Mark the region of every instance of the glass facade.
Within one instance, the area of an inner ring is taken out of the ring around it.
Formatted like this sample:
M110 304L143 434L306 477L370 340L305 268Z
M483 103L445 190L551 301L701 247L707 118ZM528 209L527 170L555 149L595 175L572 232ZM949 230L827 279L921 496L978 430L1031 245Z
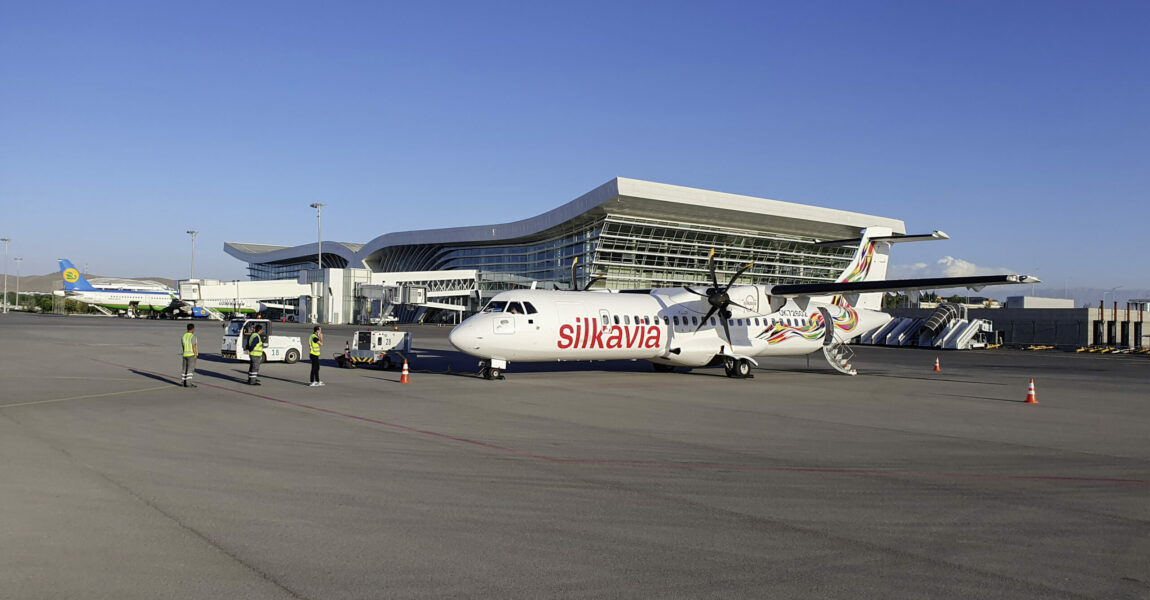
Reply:
M496 245L441 245L395 246L382 249L377 258L367 260L376 272L472 269L481 270L480 291L491 292L530 286L534 281L542 288L557 284L565 288L569 285L571 262L578 257L577 278L581 284L587 281L587 267L593 257L602 223L597 222L563 231L541 240L522 243L507 243Z
M248 262L249 280L254 281L278 280L287 279L297 279L300 274L310 269L315 269L317 264L315 260L306 260L301 256L301 260L266 263ZM344 258L335 254L323 253L322 257L325 268L344 268L348 267L348 261ZM306 258L315 259L314 255Z
M675 287L687 284L709 282L708 255L714 249L717 276L725 284L741 266L753 261L755 265L740 277L739 283L768 285L833 281L849 263L855 249L814 246L814 238L781 233L704 225L637 217L608 216L600 233L594 260L595 273L607 276L607 286L613 288Z
M743 265L754 260L755 266L740 277L739 283L772 284L832 281L848 265L854 249L815 246L815 239L787 233L724 227L632 216L608 215L596 221L531 242L494 244L435 244L384 247L369 263L376 272L470 269L480 270L480 290L487 296L502 290L528 287L533 283L549 289L553 284L568 288L572 261L577 258L576 284L581 287L594 275L606 275L606 281L596 285L619 289L670 287L708 282L708 254L714 248L717 274L723 284Z

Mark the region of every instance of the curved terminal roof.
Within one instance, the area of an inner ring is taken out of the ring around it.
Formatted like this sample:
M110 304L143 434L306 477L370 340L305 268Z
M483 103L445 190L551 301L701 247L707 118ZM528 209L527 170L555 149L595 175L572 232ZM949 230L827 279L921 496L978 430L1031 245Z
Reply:
M542 214L518 221L507 223L389 233L377 237L365 244L324 243L322 250L345 258L349 265L368 267L370 257L387 247L425 244L482 245L527 242L548 237L558 228L600 219L609 214L654 218L725 227L736 225L742 229L762 229L770 231L793 229L807 235L824 239L854 236L859 229L872 226L889 227L897 234L906 232L904 223L900 220L840 210L625 178L615 178L574 200ZM227 242L224 249L226 253L249 263L295 263L317 253L317 243L291 247L260 244Z

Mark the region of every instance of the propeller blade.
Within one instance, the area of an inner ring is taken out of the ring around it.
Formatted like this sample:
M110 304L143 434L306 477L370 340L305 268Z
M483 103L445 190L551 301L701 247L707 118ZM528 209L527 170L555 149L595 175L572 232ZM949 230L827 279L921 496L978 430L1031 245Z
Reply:
M601 280L607 279L605 275L597 275L592 277L588 282L582 289L584 291L588 290L592 285Z
M728 290L732 286L738 277L743 273L750 268L754 266L755 262L750 262L739 269L731 278L727 286Z
M576 277L576 268L578 261L578 256L576 256L573 261L570 268L571 270L571 274L569 282L570 290L574 291L577 290Z
M712 248L709 254L708 261L709 270L714 288L718 290L719 286L715 269L715 264L714 260L715 250Z
M683 288L687 291L700 296L707 297L708 297L708 294L702 293L694 290L689 287L684 285Z
M553 286L554 290L559 291L561 290L557 283L553 283Z
M746 310L750 311L750 309L744 306L732 301L730 301L726 304L729 305L737 306Z
M729 320L725 318L721 318L721 320L728 344L733 348L733 342L729 330L727 322Z
M697 328L696 328L695 332L698 332L701 327L706 324L707 319L709 319L719 308L713 306L711 309L701 321Z

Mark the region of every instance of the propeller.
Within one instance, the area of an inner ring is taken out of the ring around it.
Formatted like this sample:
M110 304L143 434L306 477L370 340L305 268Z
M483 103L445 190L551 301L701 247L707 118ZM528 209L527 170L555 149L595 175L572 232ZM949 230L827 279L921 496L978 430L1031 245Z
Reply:
M571 271L569 291L586 291L595 283L606 278L604 275L595 275L590 277L588 283L581 288L576 288L576 268L578 261L578 257L575 257L570 267ZM555 290L562 290L558 284L553 284Z
M711 307L696 329L696 333L702 327L711 316L718 312L727 340L731 345L731 337L727 322L731 315L728 307L733 305L749 310L745 307L731 300L728 292L739 276L755 264L751 262L743 266L733 275L725 286L720 287L715 270L714 249L711 249L708 259L708 264L712 285L705 293L697 291L688 286L682 286L686 291L706 298Z

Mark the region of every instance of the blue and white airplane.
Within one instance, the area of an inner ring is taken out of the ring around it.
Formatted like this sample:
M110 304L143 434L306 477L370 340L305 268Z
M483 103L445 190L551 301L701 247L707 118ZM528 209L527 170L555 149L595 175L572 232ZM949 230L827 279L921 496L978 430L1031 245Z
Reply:
M99 306L122 315L136 315L148 313L163 317L208 317L207 308L193 305L178 298L175 290L161 284L122 279L108 280L98 280L96 285L88 281L68 259L59 259L59 268L65 283L63 291L55 294L87 304ZM204 303L209 307L224 313L256 313L259 305L250 301L237 303L230 301Z

